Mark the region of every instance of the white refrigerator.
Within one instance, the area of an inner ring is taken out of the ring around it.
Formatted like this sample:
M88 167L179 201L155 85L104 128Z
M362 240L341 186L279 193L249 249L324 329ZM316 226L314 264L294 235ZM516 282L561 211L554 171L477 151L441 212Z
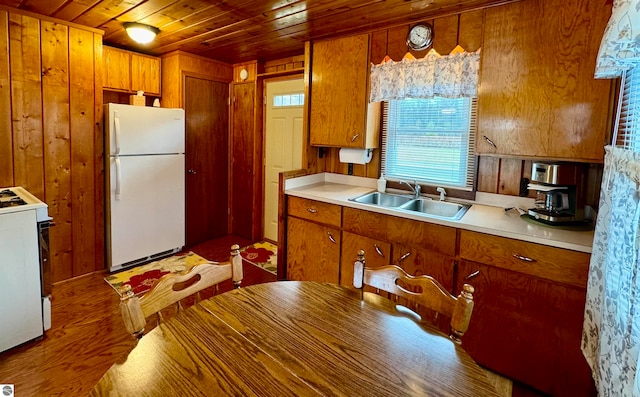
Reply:
M183 109L175 109L135 106L109 103L105 105L105 114L106 201L106 228L107 262L110 272L134 266L180 251L185 243L185 118Z

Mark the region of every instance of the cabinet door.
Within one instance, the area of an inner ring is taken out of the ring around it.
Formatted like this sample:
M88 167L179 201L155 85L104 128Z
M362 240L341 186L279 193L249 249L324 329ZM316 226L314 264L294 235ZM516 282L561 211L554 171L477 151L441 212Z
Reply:
M600 7L587 6L585 1L571 0L572 6L563 0L552 0L542 2L524 1L486 9L482 50L482 66L478 100L478 138L476 142L476 153L484 154L547 157L602 162L604 153L605 135L609 130L610 94L613 87L612 80L593 79L596 56L609 14ZM562 12L568 7L582 10L571 17ZM488 143L483 136L495 143L495 147Z
M144 91L145 94L160 95L161 90L160 83L161 70L160 69L161 62L159 58L143 55L131 53L131 90L136 91Z
M409 275L427 275L432 277L442 284L446 290L452 293L454 269L454 258L449 256L425 249L413 248L405 245L394 243L392 246L392 264L397 265L404 269ZM448 334L450 329L450 318L447 318L425 308L416 306L403 299L397 299L398 303L408 307L420 315L423 320L426 320L437 326L443 333Z
M460 290L463 283L469 283L475 288L474 297L475 304L469 329L462 339L463 346L478 363L494 371L555 396L590 396L595 392L588 366L580 350L582 324L586 293L584 289L564 286L516 272L464 260L458 265L456 290ZM479 271L479 273L467 281L465 277Z
M357 254L359 250L365 250L366 267L379 267L391 264L391 244L386 242L344 231L342 235L341 261L340 278L340 283L345 286L353 287L354 263L357 258Z
M356 147L364 148L366 131L368 72L369 65L368 56L369 39L367 34L332 40L321 41L313 44L312 54L311 83L310 144L320 146Z
M414 248L404 245L394 243L392 247L392 264L397 265L404 269L409 275L428 275L440 282L447 291L452 292L453 280L454 258L429 250Z
M232 154L231 171L232 175L231 186L232 193L231 208L231 229L233 234L252 240L256 238L253 234L254 215L257 208L254 208L254 195L258 192L254 189L256 177L253 166L255 159L254 155L255 149L254 112L255 84L251 83L233 84L233 111L231 144Z
M130 52L104 46L103 49L103 62L104 78L103 87L111 89L129 91L131 86L130 63Z
M287 279L292 280L314 281L335 283L339 283L340 255L340 230L306 221L293 217L289 217L287 232Z

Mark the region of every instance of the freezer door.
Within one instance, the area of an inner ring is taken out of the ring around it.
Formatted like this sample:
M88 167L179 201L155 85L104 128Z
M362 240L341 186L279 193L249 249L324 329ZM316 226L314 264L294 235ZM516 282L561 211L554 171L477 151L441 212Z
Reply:
M105 104L105 120L107 135L108 151L110 155L122 155L185 153L185 118L183 109L171 108L161 108L113 104Z
M152 155L150 156L132 156L119 158L119 170L115 170L117 162L115 158L110 159L109 181L110 179L108 210L107 240L109 247L107 256L110 270L118 270L123 264L151 257L159 253L182 248L185 243L185 190L184 155ZM120 192L117 198L115 189L118 176Z

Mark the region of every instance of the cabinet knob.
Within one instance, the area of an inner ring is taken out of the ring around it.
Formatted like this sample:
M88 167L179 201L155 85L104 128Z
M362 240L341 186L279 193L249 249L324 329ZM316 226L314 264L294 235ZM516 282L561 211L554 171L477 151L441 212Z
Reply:
M351 140L351 142L355 142L356 138L357 140L360 135L361 134L357 133L355 134L354 134Z
M332 243L336 244L336 240L335 239L329 231L327 234L329 239Z
M195 175L196 173L197 172L193 169L189 169L187 172L190 174L191 174Z
M512 256L522 261L531 263L532 262L536 262L536 260L525 256L523 256L517 253L516 253Z
M384 255L382 251L377 244L374 244L374 247L376 252L379 256L384 257Z
M315 208L308 208L307 211L314 214L318 212L317 211Z

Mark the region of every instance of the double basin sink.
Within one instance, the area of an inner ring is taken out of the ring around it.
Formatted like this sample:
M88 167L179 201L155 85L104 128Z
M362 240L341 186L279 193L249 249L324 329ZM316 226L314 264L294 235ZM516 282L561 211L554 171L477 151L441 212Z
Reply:
M377 192L372 192L348 200L370 205L409 211L428 216L451 220L460 220L470 207L470 205L450 202L433 200L429 198L413 198L405 195L401 195Z

